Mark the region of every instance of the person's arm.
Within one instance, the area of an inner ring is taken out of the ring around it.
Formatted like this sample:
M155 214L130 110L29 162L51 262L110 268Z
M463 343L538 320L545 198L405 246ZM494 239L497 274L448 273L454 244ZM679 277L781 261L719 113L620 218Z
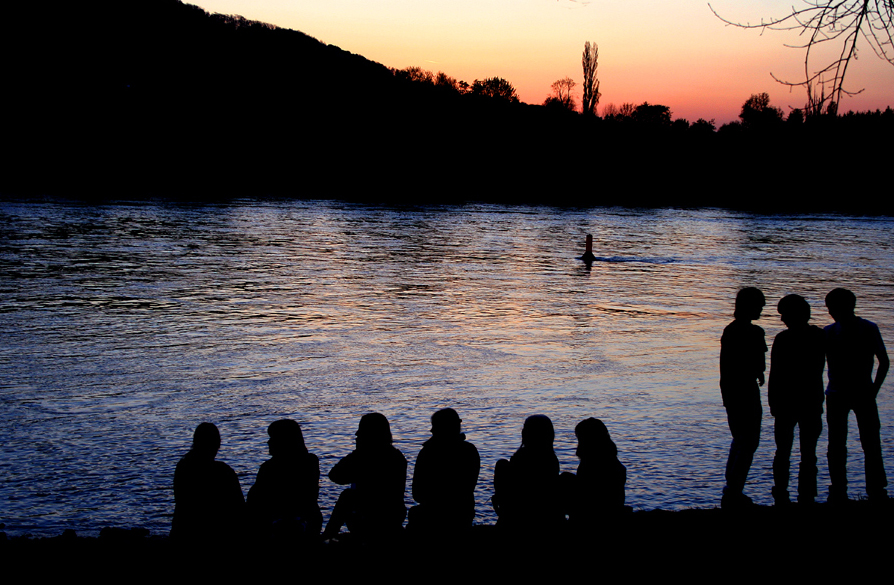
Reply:
M779 384L780 371L781 367L779 356L780 338L778 334L773 343L771 350L770 368L767 387L768 395L768 402L771 412L771 416L775 416L774 410L775 396L774 392ZM778 383L774 385L774 380Z
M354 480L354 469L353 460L355 456L354 451L340 460L330 471L328 475L329 479L335 483L341 485L351 484Z
M470 466L468 478L469 480L469 489L474 490L479 478L480 472L480 456L477 448L472 444L470 451L472 456L470 456Z
M244 506L245 500L241 486L237 475L234 470L224 463L223 465L229 477L229 496L234 505L238 507Z
M310 454L311 458L314 478L313 481L313 498L315 502L319 502L320 476L320 468L319 459L316 455Z
M420 504L424 502L428 494L430 485L429 478L427 473L426 456L424 447L420 452L416 459L414 467L414 473L411 486L411 491L413 500Z
M757 375L757 379L759 386L763 386L765 382L764 372L766 371L766 356L767 348L765 340L765 334L762 328L758 327L760 334L761 342L762 346L762 350L760 358L760 370Z
M876 373L874 385L874 394L877 396L889 370L890 362L887 353L883 344L882 346L876 350L876 358L878 359L879 363Z

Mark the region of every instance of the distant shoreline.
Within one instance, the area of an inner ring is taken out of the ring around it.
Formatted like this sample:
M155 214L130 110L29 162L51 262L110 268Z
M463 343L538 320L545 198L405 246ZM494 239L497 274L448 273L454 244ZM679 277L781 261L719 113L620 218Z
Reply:
M12 27L0 44L16 55L5 72L7 109L17 114L8 118L0 148L0 194L42 196L47 194L89 200L158 197L219 201L248 196L331 198L405 205L475 201L584 207L721 207L777 212L894 213L892 198L855 191L855 182L873 172L827 151L833 146L886 144L894 125L894 110L777 119L772 123L742 121L714 130L713 123L672 119L669 107L644 102L639 116L585 116L560 108L512 102L484 94L463 93L407 78L384 66L298 32L217 14L175 1L119 3L95 0L86 7L54 11L40 5L18 4L8 21L40 24Z
M718 201L713 203L696 196L675 201L654 199L647 197L628 199L624 201L615 199L593 200L555 197L544 201L535 196L520 196L512 200L496 197L464 195L428 195L423 202L399 193L371 195L367 194L343 195L322 193L318 196L281 193L211 193L204 195L200 193L174 193L119 192L114 194L105 192L87 194L76 189L67 194L59 190L36 192L41 189L27 189L5 188L0 184L0 202L105 205L164 204L179 205L244 205L249 202L257 203L283 201L334 201L373 207L404 207L423 208L447 206L492 205L510 208L541 207L561 209L719 209L728 211L766 215L828 215L845 217L894 217L894 200L890 203L886 200L860 201L855 198L839 203L822 203L818 199L813 207L802 206L799 201L783 202L776 201L771 205L772 195L753 201Z

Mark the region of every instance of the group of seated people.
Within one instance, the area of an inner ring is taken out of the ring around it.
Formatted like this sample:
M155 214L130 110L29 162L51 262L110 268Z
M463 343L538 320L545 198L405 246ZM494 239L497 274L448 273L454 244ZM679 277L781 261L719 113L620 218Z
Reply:
M353 537L370 541L386 539L402 534L405 518L408 531L423 536L450 537L470 528L475 517L475 491L480 471L480 454L461 431L461 420L455 410L446 407L431 416L432 434L417 456L412 481L413 507L407 512L404 496L407 476L407 459L392 443L390 426L384 414L370 413L361 417L356 435L356 448L333 467L327 477L336 484L349 486L340 495L325 527L319 503L320 466L318 457L307 450L299 423L281 419L268 426L270 459L262 464L245 499L235 472L227 464L214 460L221 444L219 430L211 423L201 423L194 432L192 449L178 462L174 478L175 508L171 537L185 541L217 540L248 532L261 538L317 540L334 538L345 525ZM522 444L510 460L500 459L495 467L493 504L498 517L497 526L511 534L551 532L568 524L581 527L624 511L626 469L618 460L616 448L603 422L590 417L577 425L579 467L576 474L559 472L559 461L553 449L554 427L544 414L527 417L522 430Z

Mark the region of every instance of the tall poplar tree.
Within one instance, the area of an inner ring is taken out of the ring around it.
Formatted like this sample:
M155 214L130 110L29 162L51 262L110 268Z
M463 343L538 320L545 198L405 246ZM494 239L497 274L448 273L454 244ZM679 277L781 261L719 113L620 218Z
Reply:
M584 47L582 58L582 63L584 79L583 83L582 112L585 115L595 115L601 94L599 90L600 83L597 77L598 61L598 46L594 43L586 41Z

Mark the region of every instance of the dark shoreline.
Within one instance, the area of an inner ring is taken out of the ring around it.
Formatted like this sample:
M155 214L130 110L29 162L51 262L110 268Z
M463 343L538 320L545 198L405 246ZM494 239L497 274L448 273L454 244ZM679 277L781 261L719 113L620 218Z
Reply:
M860 501L841 505L819 504L806 508L795 505L783 509L761 505L735 512L713 509L636 511L587 530L526 539L510 538L491 525L474 526L466 539L441 546L406 535L398 542L360 546L342 533L340 541L304 547L283 543L270 547L244 541L227 543L207 550L175 543L166 536L150 535L146 529L104 529L99 537L79 537L71 529L59 536L42 538L0 536L0 551L9 568L70 575L89 568L90 575L117 579L174 576L184 569L216 574L229 579L236 575L279 574L292 577L363 578L371 570L397 580L460 577L478 580L513 576L527 581L540 574L551 579L580 572L590 577L659 578L676 574L690 578L747 578L787 577L829 579L840 571L857 578L862 570L884 568L892 543L891 526L894 504Z

